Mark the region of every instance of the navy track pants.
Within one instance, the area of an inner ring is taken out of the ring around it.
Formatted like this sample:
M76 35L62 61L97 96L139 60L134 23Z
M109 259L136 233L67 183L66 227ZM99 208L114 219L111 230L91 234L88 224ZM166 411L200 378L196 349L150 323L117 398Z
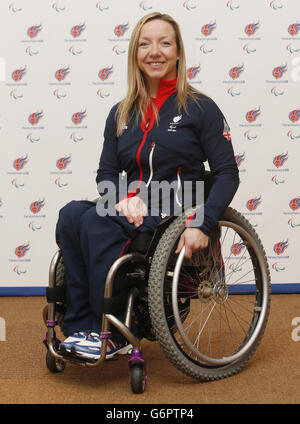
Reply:
M66 269L67 279L66 295L67 299L67 308L64 320L64 332L69 335L77 331L91 330L99 333L101 329L102 305L106 277L110 267L116 259L126 252L132 240L138 232L153 231L162 218L148 216L144 218L143 224L138 228L128 222L124 216L101 216L97 214L95 203L90 201L72 201L60 210L56 230L56 239L62 253ZM114 285L114 294L127 287L127 277L118 273ZM124 337L111 325L114 341L122 341ZM126 305L124 298L124 310Z

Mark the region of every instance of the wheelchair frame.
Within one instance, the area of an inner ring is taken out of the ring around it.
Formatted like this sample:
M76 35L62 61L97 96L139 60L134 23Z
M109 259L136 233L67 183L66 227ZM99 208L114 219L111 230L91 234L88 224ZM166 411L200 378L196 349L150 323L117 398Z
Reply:
M56 317L55 304L61 302L59 290L53 297L52 291L56 291L56 273L61 254L58 250L51 261L49 273L49 286L47 290L48 305L44 307L43 318L48 331L43 342L47 348L47 366L51 372L62 372L67 361L91 367L97 366L105 360L107 348L107 340L112 336L108 326L114 325L133 346L129 361L131 389L135 393L143 393L147 381L146 368L140 341L130 330L133 315L135 299L139 294L139 284L133 285L129 292L124 323L115 316L112 293L115 277L121 265L128 263L145 266L145 271L137 268L129 275L143 283L149 266L147 304L151 327L154 331L154 338L159 342L160 346L173 365L189 376L204 381L209 381L227 377L236 373L242 369L254 353L264 334L270 309L270 275L267 261L261 241L250 223L238 212L228 207L219 223L220 230L217 230L217 241L222 228L236 233L242 240L248 255L254 278L256 290L250 307L252 314L249 319L249 329L232 355L219 358L210 353L211 357L193 348L189 335L182 325L185 319L183 311L185 304L181 302L178 287L181 268L185 273L184 262L185 247L177 257L174 271L168 271L171 248L168 243L174 244L185 227L186 218L190 211L186 212L185 217L178 219L174 216L164 218L157 226L146 251L140 248L137 240L141 233L132 241L132 251L118 258L112 265L106 277L103 306L102 323L100 335L102 342L101 354L98 360L88 358L66 352L59 352L60 341L56 338L55 327L58 323ZM214 263L211 273L204 278L198 276L198 285L191 299L197 299L204 304L212 300L221 307L229 295L227 276L222 277ZM171 327L175 324L182 340L178 341ZM169 323L166 310L171 307L174 315ZM179 344L184 342L190 352L194 350L195 358ZM167 294L166 284L171 284L171 293ZM141 336L152 340L148 334ZM210 259L215 259L214 254L210 253ZM214 274L219 277L216 283ZM167 295L170 299L165 303ZM160 317L161 312L165 317Z
M125 318L124 323L120 320L111 312L103 312L102 317L102 325L100 335L102 345L100 357L96 360L77 355L66 353L63 354L59 352L59 347L60 341L56 336L54 328L59 324L55 317L55 302L51 296L47 297L48 302L43 311L43 319L47 328L47 332L43 342L52 358L55 359L55 364L53 363L48 366L54 372L63 371L65 362L70 362L84 366L93 367L100 365L105 360L107 349L107 340L113 335L109 329L110 324L114 325L133 347L128 360L130 371L130 378L132 389L134 393L143 393L147 380L145 360L142 354L141 342L130 330L133 312L134 301L136 294L133 286L130 291L127 302ZM106 278L103 304L113 298L112 296L115 277L118 271L125 263L132 262L136 264L141 263L150 262L157 241L168 225L176 218L172 216L163 219L158 225L153 235L151 235L151 242L145 254L135 251L124 255L117 259L111 266ZM46 291L56 290L56 272L58 263L61 256L60 249L54 255L50 264L49 271L49 285ZM111 308L107 307L104 309L108 310ZM62 295L59 292L58 296Z

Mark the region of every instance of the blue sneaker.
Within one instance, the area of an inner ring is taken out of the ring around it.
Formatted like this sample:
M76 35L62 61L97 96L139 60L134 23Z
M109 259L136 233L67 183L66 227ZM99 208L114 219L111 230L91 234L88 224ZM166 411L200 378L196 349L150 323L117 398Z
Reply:
M123 343L119 343L114 341L110 339L107 340L106 359L112 358L112 357L117 354L121 355L125 355L130 353L133 347L128 341L126 341Z
M101 352L101 339L99 334L94 332L85 332L85 339L81 339L78 343L74 344L74 348L71 350L76 352L75 353L83 356L89 358L97 360L100 358ZM110 339L107 339L106 359L110 359L117 354L127 354L132 350L132 345L127 342L123 343L114 342Z
M99 334L94 332L87 331L86 330L84 339L82 339L76 344L74 346L75 353L78 354L82 355L85 357L98 360L101 354L101 340Z
M69 336L62 342L60 344L59 349L63 351L71 352L71 349L74 345L74 347L86 339L87 331L82 331L84 332L75 332L73 333Z

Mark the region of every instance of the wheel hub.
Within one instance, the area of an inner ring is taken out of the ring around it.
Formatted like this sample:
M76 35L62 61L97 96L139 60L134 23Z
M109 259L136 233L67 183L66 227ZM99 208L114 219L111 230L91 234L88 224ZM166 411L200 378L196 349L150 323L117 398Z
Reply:
M213 295L213 288L211 283L207 280L201 282L197 290L197 294L200 301L205 303L209 301Z
M213 296L215 301L218 303L223 303L227 300L228 296L228 289L225 283L221 281L215 285L213 292L214 292Z

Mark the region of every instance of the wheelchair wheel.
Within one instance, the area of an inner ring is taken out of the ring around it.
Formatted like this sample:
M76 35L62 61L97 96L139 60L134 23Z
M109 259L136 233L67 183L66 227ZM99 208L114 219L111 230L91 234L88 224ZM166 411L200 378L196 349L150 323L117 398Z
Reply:
M211 235L209 245L206 249L194 253L191 259L185 259L183 254L174 255L181 233L186 229L186 217L178 217L167 229L161 238L152 259L149 278L149 309L154 332L162 349L173 365L186 374L194 378L205 381L220 379L230 376L240 371L253 355L261 340L267 323L270 307L270 275L265 253L259 237L248 221L240 213L228 207L218 227Z
M144 366L145 365L136 363L131 366L130 371L130 380L131 388L133 393L138 394L143 393L145 389L145 379Z
M46 355L46 363L47 367L52 373L56 373L63 372L65 368L66 364L64 361L56 359L51 353L48 349Z

